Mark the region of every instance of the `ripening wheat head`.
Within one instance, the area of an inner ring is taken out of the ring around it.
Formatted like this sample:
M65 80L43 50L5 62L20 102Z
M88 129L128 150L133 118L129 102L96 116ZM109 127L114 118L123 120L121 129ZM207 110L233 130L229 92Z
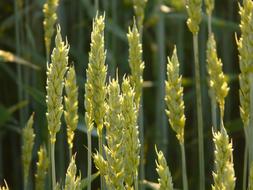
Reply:
M45 181L48 169L49 164L49 160L47 156L47 152L45 146L41 146L38 152L38 162L36 163L37 167L37 171L35 175L35 189L38 190L44 190L45 188Z
M46 113L48 124L48 128L50 135L50 139L52 143L55 143L56 139L56 133L60 130L61 122L61 118L63 111L62 99L62 94L64 83L64 76L67 69L68 62L68 58L69 46L67 42L65 44L62 40L60 27L59 25L57 28L57 34L55 40L55 47L53 50L51 57L51 64L48 66L47 71L47 88L46 86L47 94L46 98L47 108L47 113Z
M55 27L54 26L56 22L57 18L56 9L57 9L59 0L47 0L44 5L43 7L44 19L43 26L44 24L44 33L45 31L44 37L46 49L47 54L48 56L50 52L51 40L53 35L55 31Z
M239 76L240 88L240 113L245 127L247 127L249 123L250 103L250 95L249 78L249 74L252 70L253 64L253 53L252 55L253 47L252 41L253 37L253 2L250 0L244 0L243 2L243 6L240 6L241 24L240 22L241 33L241 37L239 41L238 40L238 44L240 67L241 72Z
M182 75L181 77L179 74L179 62L177 56L177 51L175 46L171 59L168 58L167 71L167 76L168 78L166 82L166 89L165 99L168 109L166 112L168 116L170 124L173 130L177 133L177 137L180 143L184 143L184 133L185 121L186 119L184 113L184 107L185 109L183 98Z
M97 159L97 161L95 160L96 165L98 168L102 168L97 164L103 162L106 163L107 169L107 173L103 174L106 180L106 184L108 189L118 189L116 190L124 189L124 167L123 163L124 159L123 157L124 147L124 137L121 111L122 113L122 99L120 93L120 86L118 80L113 79L108 85L107 108L105 120L107 146L104 147L106 158L106 160L103 159L101 155L97 155L94 159ZM99 160L103 160L101 161L99 162Z
M123 122L122 120L123 125L125 144L124 142L125 146L124 155L125 181L128 187L131 187L134 181L138 176L139 156L140 146L139 137L139 133L137 123L137 111L136 106L134 102L134 96L135 94L133 89L130 85L130 82L128 78L124 78L122 84L122 114Z
M65 180L65 188L63 189L68 190L81 190L81 176L77 175L77 170L75 162L75 155L73 156L72 157L68 167Z
M127 35L128 39L129 47L129 64L131 69L131 73L130 80L132 86L134 87L135 91L135 103L138 107L139 106L142 93L143 81L143 77L144 63L142 60L142 46L140 42L140 35L137 28L135 22L132 30L129 27L129 31Z
M67 74L65 81L65 87L66 95L64 101L65 99L65 109L64 114L67 127L67 134L69 147L71 150L73 146L74 132L76 130L78 122L78 88L76 84L76 75L74 66L71 66L68 71Z
M35 136L33 128L34 119L33 121L34 114L32 114L29 119L25 127L23 128L22 133L23 139L22 152L22 156L23 170L25 182L26 183L28 178L30 165L31 163L32 156L32 152L34 144L34 140Z
M212 189L215 190L233 190L235 187L235 176L233 162L233 157L232 150L233 152L232 144L233 143L229 142L229 138L225 129L223 125L220 132L213 132L213 136L214 136L213 140L215 145L215 171L213 172L214 184L212 185Z
M198 33L199 29L199 25L202 19L202 0L187 0L186 3L186 7L188 15L189 19L188 17L187 24L189 29L195 36Z
M93 22L93 29L91 35L91 40L89 56L89 62L87 72L87 81L85 85L85 93L86 91L85 97L86 119L86 123L88 127L88 131L92 129L92 125L88 124L94 120L98 128L98 133L101 134L103 125L103 119L105 115L106 109L105 99L106 95L106 87L105 82L106 80L107 68L105 65L106 54L104 46L104 26L105 28L104 21L105 17L97 15Z
M156 170L159 176L159 177L158 181L160 186L159 189L160 190L173 190L173 184L171 174L165 158L162 152L163 151L158 151L156 147L155 148L157 156L156 165Z
M222 70L222 63L220 59L218 59L216 48L216 44L213 33L209 37L207 44L207 69L209 76L209 86L212 91L213 92L220 107L223 116L224 110L225 98L227 95L229 90L228 85L226 81L225 76Z
M214 8L215 4L215 0L205 0L206 11L208 15L212 15L212 12Z

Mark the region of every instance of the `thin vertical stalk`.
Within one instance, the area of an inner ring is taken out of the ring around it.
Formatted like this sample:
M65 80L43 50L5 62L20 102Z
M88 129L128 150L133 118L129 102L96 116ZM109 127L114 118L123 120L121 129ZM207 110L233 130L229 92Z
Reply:
M243 190L246 190L247 188L247 175L248 167L247 169L248 163L248 142L245 143L244 155L244 159L243 172Z
M139 177L140 175L140 179L142 182L145 178L145 164L144 166L145 161L144 158L145 160L144 151L144 133L143 116L143 99L142 95L140 99L139 116L139 123L138 121L139 125L140 139L141 148L140 146L140 172ZM140 185L140 189L143 190L145 190L145 187L142 185Z
M156 130L157 132L156 140L157 144L161 149L165 156L167 153L167 148L168 142L167 135L166 116L164 112L165 108L165 105L163 100L165 95L165 83L164 85L165 77L165 72L166 68L165 67L166 63L165 46L164 41L165 43L165 30L164 17L163 13L162 13L159 8L159 20L157 26L156 32L158 47L158 57L157 55L158 61L158 69L157 69L159 73L157 73L157 86L156 113L156 126L160 128L160 130Z
M96 12L100 11L99 10L99 0L95 0L95 14L96 16Z
M198 39L198 35L193 35L193 41L195 69L195 77L196 93L197 113L198 133L198 140L199 160L199 177L200 189L203 190L205 189L205 172L204 165L204 149L203 130L202 106L201 93L201 82L200 77L199 58Z
M98 138L99 144L99 151L100 155L103 155L103 137L102 133L101 133ZM105 188L105 184L104 179L102 175L100 175L100 182L101 190L104 190Z
M91 156L92 149L91 136L91 131L88 130L87 132L88 148L88 188L86 189L91 190L91 171L92 167Z
M250 114L249 127L248 125L249 129L249 133L248 140L249 141L253 138L253 73L251 73L249 74L250 90ZM253 146L251 142L249 142L248 141L249 155L249 166L250 166L253 160Z
M19 11L18 2L17 0L14 1L15 5L15 29L16 47L16 53L19 57L21 52L20 43L20 15ZM17 80L19 81L18 90L18 100L19 102L22 101L23 96L22 95L22 74L21 65L19 64L17 64ZM19 114L21 126L24 124L24 115L22 110L20 108L19 113Z
M134 180L134 188L135 186L134 190L138 190L138 175L135 175Z
M51 142L50 146L51 144L51 169L52 175L51 173L52 177L52 189L55 189L56 185L56 180L55 165L55 143L53 142Z
M187 174L186 163L185 148L185 147L184 143L180 143L181 152L182 160L182 167L183 183L183 188L184 190L188 190L188 185Z

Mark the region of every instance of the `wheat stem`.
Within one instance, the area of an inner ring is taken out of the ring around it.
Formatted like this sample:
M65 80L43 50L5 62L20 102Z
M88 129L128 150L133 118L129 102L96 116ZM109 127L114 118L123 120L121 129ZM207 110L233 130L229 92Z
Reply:
M186 163L185 148L185 147L184 143L180 143L181 152L182 160L182 167L183 183L183 188L184 190L188 190L188 185L187 174Z
M51 144L51 169L52 175L51 173L52 179L52 189L55 189L56 185L56 181L55 166L55 142L52 142L52 140L50 146Z
M247 169L248 163L248 144L246 141L245 145L244 154L244 158L243 173L243 190L246 190L247 182L247 175L248 167Z
M196 91L197 111L198 132L198 139L199 159L199 175L200 189L203 190L205 189L205 180L204 161L204 152L203 133L203 127L202 108L201 91L201 87L199 61L198 39L198 34L194 34L193 37L194 56L195 68L195 75Z
M102 129L99 133L98 137L99 149L99 154L103 156L104 158L103 154L104 156L103 151L103 134ZM105 188L105 183L104 179L102 175L100 175L100 184L101 190L104 190ZM98 126L98 130L103 128L103 124L99 124Z
M92 167L91 156L92 147L91 138L91 131L88 130L87 134L88 146L88 172L87 170L88 176L88 185L87 189L90 190L91 190L91 171Z

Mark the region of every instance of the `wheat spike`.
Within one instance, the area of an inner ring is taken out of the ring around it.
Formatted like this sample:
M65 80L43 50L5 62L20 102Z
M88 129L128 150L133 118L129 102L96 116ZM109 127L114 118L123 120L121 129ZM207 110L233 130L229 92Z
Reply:
M47 94L46 98L47 108L47 113L46 113L48 124L48 128L50 135L50 139L52 143L55 143L56 139L56 133L60 130L61 122L61 118L63 111L62 99L62 94L64 83L64 77L66 70L67 72L68 58L69 46L67 42L65 44L62 40L60 27L59 25L57 28L57 34L55 40L56 47L54 49L51 57L52 63L48 66L47 71L47 88L46 86Z
M47 152L45 146L41 146L38 152L38 161L36 165L37 165L37 171L35 175L35 178L36 190L44 190L45 188L45 179L46 177L49 164L49 160L47 156Z
M76 130L78 122L78 88L76 84L76 75L74 65L69 68L65 81L65 87L66 95L64 101L65 99L65 109L64 114L67 126L67 134L68 140L69 148L71 151L73 147L74 131Z
M29 170L31 162L32 156L32 151L33 149L35 136L33 128L34 120L34 114L32 114L29 119L25 127L23 128L22 133L23 138L22 153L23 170L24 174L24 182L26 186L29 174Z

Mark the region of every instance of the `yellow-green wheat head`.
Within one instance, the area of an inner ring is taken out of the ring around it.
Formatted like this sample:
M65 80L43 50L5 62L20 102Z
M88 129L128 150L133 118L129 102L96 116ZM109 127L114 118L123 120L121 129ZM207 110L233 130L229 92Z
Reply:
M5 182L4 186L0 186L0 190L9 190L9 188L7 183L4 179L4 184Z
M206 11L207 15L212 15L213 10L215 5L215 0L205 0Z
M44 19L43 26L44 24L44 37L46 49L47 54L48 56L50 52L51 40L53 35L55 31L55 27L54 26L56 22L57 18L56 10L57 10L59 0L47 0L44 5L43 7Z
M189 18L188 18L187 23L189 30L194 34L192 35L197 35L199 30L199 25L202 19L202 0L186 0L186 7Z
M45 181L48 169L49 164L49 160L47 156L47 152L45 146L41 146L38 152L38 162L36 163L37 167L37 171L35 175L35 189L38 190L44 190L45 188Z
M48 124L48 129L50 134L50 138L52 143L55 143L56 139L56 133L60 130L61 122L61 118L63 111L62 99L62 94L64 83L64 76L66 72L68 63L68 58L69 46L67 42L62 41L60 26L58 26L57 29L57 34L55 40L55 47L53 50L51 57L51 63L48 67L47 70L47 88L46 86L47 94L46 98L47 108L47 113L46 113Z
M64 100L65 104L65 109L64 114L67 127L67 138L70 150L73 146L74 132L76 130L78 122L78 88L76 82L76 75L74 65L70 67L67 73L65 81L65 87L66 95Z
M135 92L135 103L138 107L139 106L142 93L143 83L143 77L144 63L142 60L142 54L143 50L142 49L142 45L140 41L140 35L137 28L135 22L131 31L130 27L127 35L128 39L129 49L129 63L131 70L131 74L130 78L131 84L134 88Z
M144 17L145 6L147 2L147 0L133 0L134 7L136 18L137 16L138 28L141 31L142 30Z
M105 151L108 165L111 172L109 172L108 177L110 180L110 184L111 188L116 189L124 189L124 167L123 163L124 159L123 159L122 155L124 151L124 139L122 119L122 98L120 92L120 86L118 80L113 79L108 86L107 110L106 117L106 132L107 146L105 146Z
M172 128L176 133L178 139L180 143L184 143L184 133L185 121L186 119L184 113L185 106L184 105L183 97L182 76L180 76L179 71L179 62L178 60L176 47L175 47L171 58L172 59L168 58L167 71L167 81L165 82L166 88L165 100L168 109L166 111L170 124Z
M26 183L28 178L30 165L31 163L32 155L32 151L33 149L35 136L33 128L34 118L34 114L32 114L29 119L25 127L23 128L22 133L23 139L22 152L22 156L23 170L25 182Z
M225 76L222 70L222 65L223 65L220 59L218 58L216 48L216 44L213 33L209 37L207 44L207 69L209 76L209 86L213 93L214 93L216 100L220 107L220 110L223 116L224 111L225 97L227 96L229 89Z
M92 130L92 121L94 120L98 128L98 132L99 136L102 133L103 121L105 115L106 109L105 99L106 95L106 87L105 82L106 80L107 68L105 65L106 54L104 46L104 28L105 26L104 21L105 17L97 15L93 22L93 29L91 35L91 42L89 56L89 62L87 72L87 81L85 85L85 93L86 91L85 99L86 115L85 117L88 130Z
M250 0L244 0L243 2L243 6L240 6L240 11L241 21L240 25L241 33L241 37L239 41L238 40L239 60L240 64L239 64L241 72L239 76L240 88L240 112L242 120L243 120L244 126L248 126L249 124L250 102L250 96L249 77L249 73L252 72L253 60L253 53L252 55L253 47L252 43L253 35L253 18L252 14L253 10L253 2Z
M133 89L130 84L130 82L128 78L124 78L122 84L122 110L123 126L125 142L124 159L125 159L124 163L125 173L125 181L128 187L131 187L133 183L134 179L138 177L138 169L140 157L139 156L140 146L139 137L139 133L137 123L137 108L134 102L134 99L135 93Z
M68 190L81 190L81 176L77 175L77 168L75 162L75 155L73 156L72 157L68 167L65 180L65 188L63 189Z
M157 156L156 165L156 170L159 176L159 177L158 181L160 186L159 189L162 190L173 190L173 184L171 174L165 158L162 152L163 151L158 151L156 147L155 148Z
M215 145L215 171L213 172L214 184L212 185L212 189L215 190L233 190L235 187L235 179L236 181L234 170L233 161L233 157L232 150L233 152L232 144L233 143L229 142L229 138L225 129L223 125L221 132L213 132L213 136L214 136L213 140Z

